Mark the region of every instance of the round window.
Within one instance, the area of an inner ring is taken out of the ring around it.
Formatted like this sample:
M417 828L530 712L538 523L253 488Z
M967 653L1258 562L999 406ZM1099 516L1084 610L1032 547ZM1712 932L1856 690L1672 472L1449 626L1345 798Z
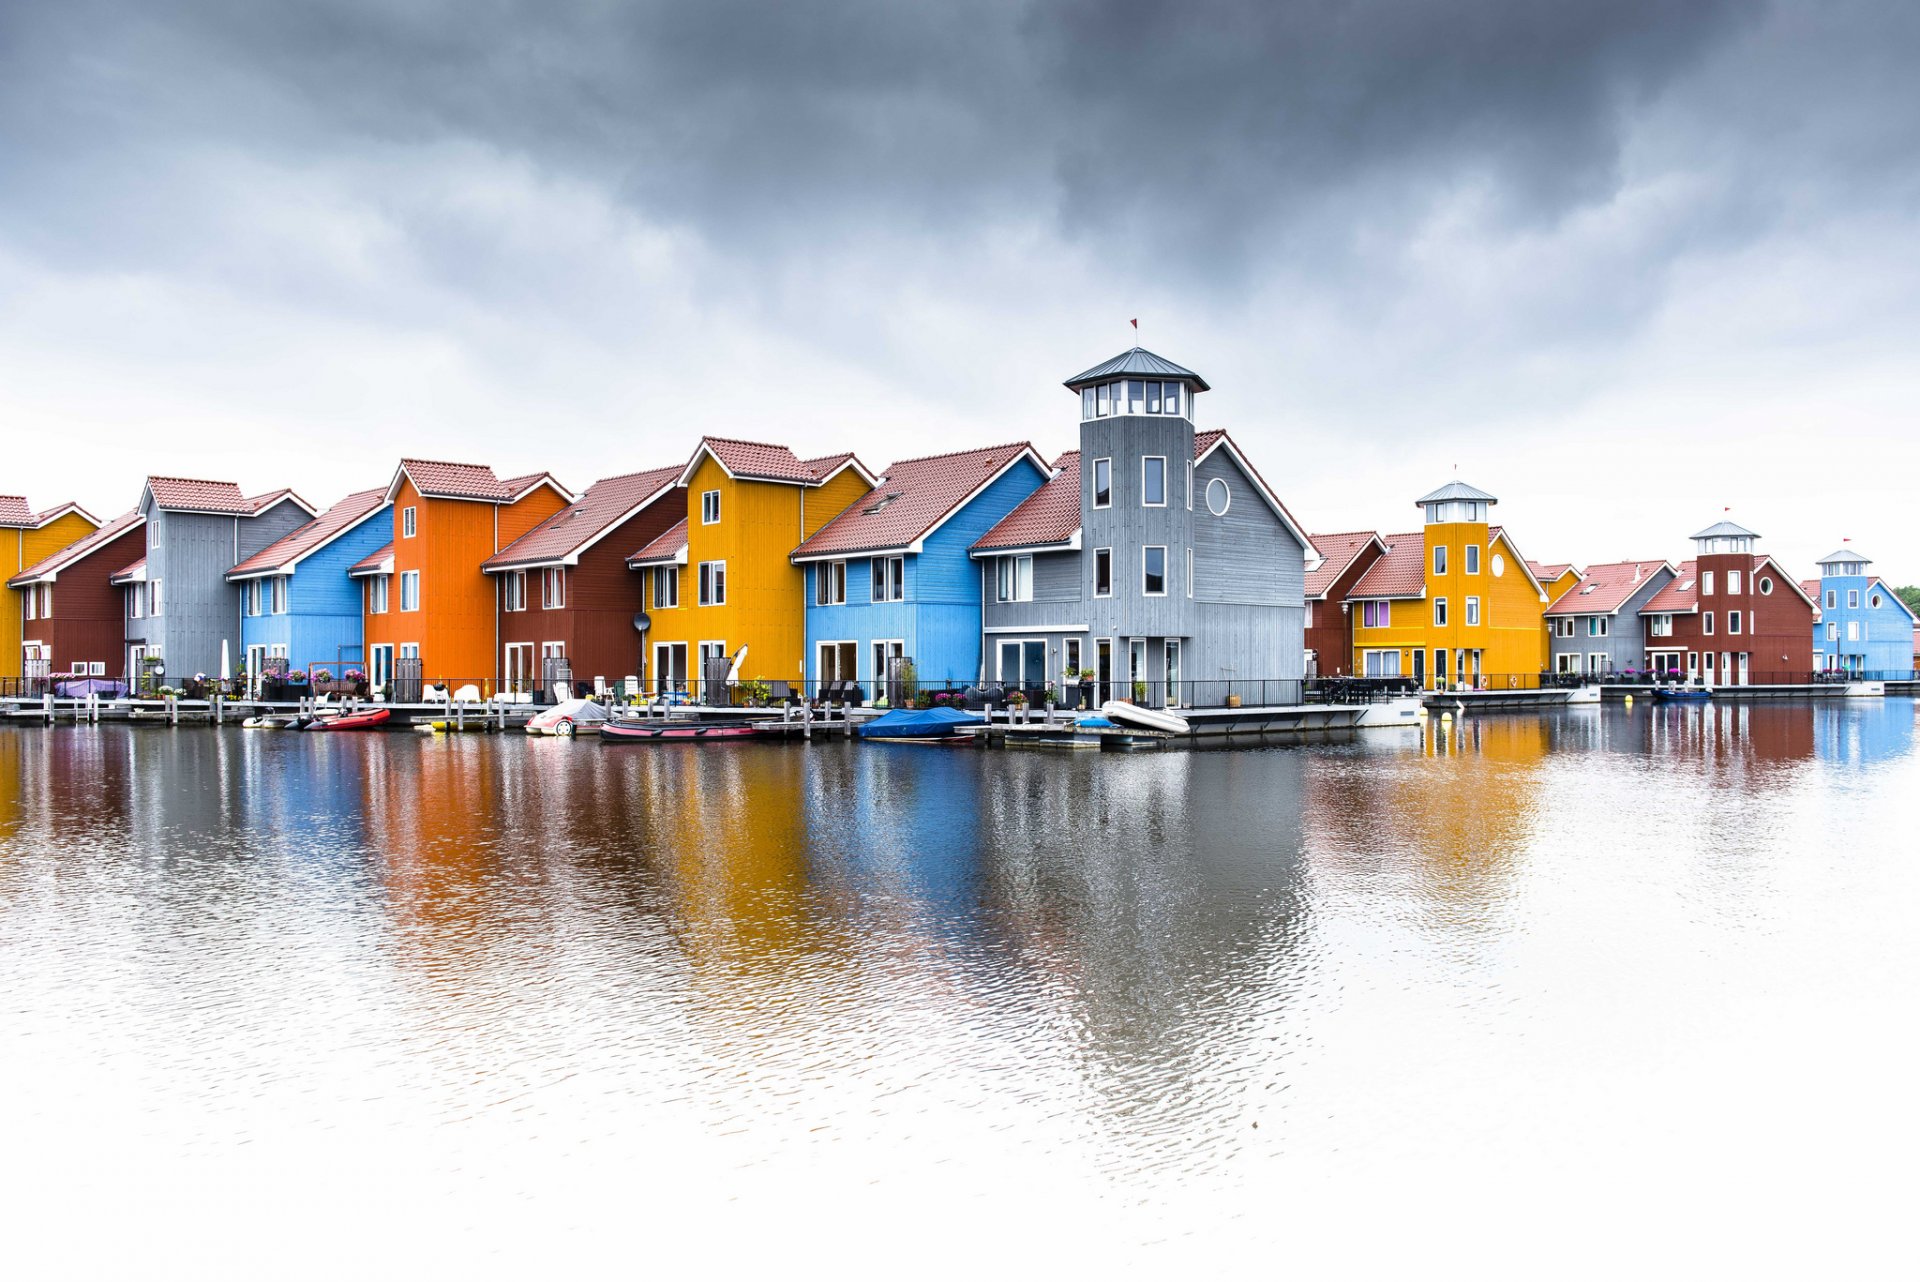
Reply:
M1871 596L1869 600L1870 608L1879 609L1882 604L1882 597L1876 593Z
M1214 478L1206 484L1205 499L1208 510L1216 516L1224 515L1229 511L1231 500L1230 488L1224 479Z
M1762 577L1759 583L1759 589L1762 595L1770 595L1773 590L1773 582L1770 577Z
M1491 570L1494 577L1499 577L1503 576L1505 568L1505 562L1503 554L1495 553L1491 560Z

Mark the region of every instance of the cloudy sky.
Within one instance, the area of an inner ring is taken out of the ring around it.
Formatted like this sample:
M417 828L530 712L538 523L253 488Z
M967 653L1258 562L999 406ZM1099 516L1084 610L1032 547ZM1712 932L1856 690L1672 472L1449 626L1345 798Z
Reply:
M1686 553L1686 536L1729 509L1797 570L1850 536L1897 582L1920 580L1909 488L1920 475L1920 75L1920 6L1900 0L1542 4L1535 0L1190 0L1186 3L661 3L374 0L312 3L0 3L0 433L8 443L0 491L124 511L149 471L296 487L317 503L387 479L400 453L555 471L568 484L684 458L701 431L783 441L806 453L854 447L870 462L1016 438L1055 452L1075 443L1077 407L1059 380L1139 340L1209 378L1201 422L1230 428L1312 529L1409 528L1413 498L1456 474L1492 492L1529 556L1584 561Z

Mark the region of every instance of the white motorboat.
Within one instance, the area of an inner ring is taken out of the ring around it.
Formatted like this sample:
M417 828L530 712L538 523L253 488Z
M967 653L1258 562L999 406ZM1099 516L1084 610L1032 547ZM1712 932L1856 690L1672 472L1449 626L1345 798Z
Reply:
M1190 734L1190 724L1186 719L1166 710L1149 708L1138 704L1110 699L1102 705L1101 713L1110 720L1124 725L1182 735Z
M605 707L589 699L568 699L538 714L527 723L526 732L531 735L573 736L582 730L595 731L609 719Z

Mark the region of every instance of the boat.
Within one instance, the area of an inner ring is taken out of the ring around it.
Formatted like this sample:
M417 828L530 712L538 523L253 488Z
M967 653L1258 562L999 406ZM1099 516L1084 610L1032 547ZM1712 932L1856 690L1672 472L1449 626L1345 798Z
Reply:
M373 708L360 711L332 716L314 717L299 728L306 731L346 731L372 729L385 723L391 718L391 710L386 708Z
M1713 696L1712 688L1701 686L1660 686L1654 692L1654 698L1658 701L1689 702L1698 702L1710 700Z
M972 744L974 735L961 732L963 727L984 726L984 718L950 707L937 707L926 709L895 709L857 727L860 738L884 742L958 744Z
M297 714L265 714L247 718L241 722L242 728L274 730L289 729L300 729L311 718Z
M1146 707L1138 704L1116 700L1110 700L1102 705L1101 712L1108 720L1127 726L1180 735L1190 734L1190 724L1186 719L1168 711Z
M591 732L600 728L608 719L607 708L592 700L582 698L565 700L533 717L525 727L526 734L571 737L583 729Z
M599 726L601 743L624 743L648 741L667 743L690 743L750 739L761 734L755 723L736 720L718 721L680 720L642 720L622 722L608 721Z

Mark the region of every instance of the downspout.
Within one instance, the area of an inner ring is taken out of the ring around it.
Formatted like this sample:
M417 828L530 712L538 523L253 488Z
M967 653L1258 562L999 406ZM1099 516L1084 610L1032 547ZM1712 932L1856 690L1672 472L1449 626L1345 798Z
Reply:
M500 616L501 594L502 588L497 576L488 576L494 579L495 605L493 615L495 642L490 660L496 666L496 674L492 681L498 685L501 679L500 667L502 656L502 637ZM499 505L495 504L493 508L493 537L495 554L499 551L498 521Z

